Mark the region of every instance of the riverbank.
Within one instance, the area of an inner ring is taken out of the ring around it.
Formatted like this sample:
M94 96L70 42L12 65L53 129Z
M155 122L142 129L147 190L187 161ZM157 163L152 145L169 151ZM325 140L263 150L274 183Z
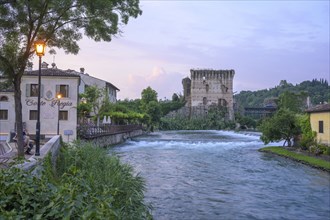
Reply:
M330 172L330 161L328 157L323 157L311 155L306 155L305 153L301 152L292 151L292 149L288 149L281 147L265 147L260 149L257 151L270 153L286 157L310 166Z

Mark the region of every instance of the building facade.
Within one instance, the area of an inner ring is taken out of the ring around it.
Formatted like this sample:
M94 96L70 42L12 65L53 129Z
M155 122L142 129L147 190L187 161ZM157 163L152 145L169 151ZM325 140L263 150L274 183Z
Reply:
M96 86L97 88L101 88L106 90L107 94L108 94L109 100L112 103L116 103L117 99L117 91L121 91L118 88L109 82L105 81L89 75L88 73L85 73L84 68L80 68L80 72L79 72L72 70L66 70L66 72L74 74L79 75L81 80L79 87L79 94L80 94L84 93L86 88L89 86Z
M221 107L226 108L228 113L228 117L230 120L234 120L233 97L233 79L235 74L235 70L197 70L191 69L191 78L186 78L182 80L184 90L184 94L186 102L188 107L197 111L202 112L200 109L205 109L206 114L208 109L208 108L215 105ZM191 111L194 112L194 110Z
M64 141L69 142L77 138L77 107L79 103L79 93L82 93L86 87L95 85L99 88L105 88L109 93L109 98L111 102L116 102L116 92L120 90L110 83L90 76L85 74L57 69L55 65L51 68L47 68L47 64L43 63L41 71L41 80L40 121L41 128L40 132L41 136L47 139L52 137L57 134L58 124L59 126L59 134L62 135ZM22 106L23 128L27 129L28 133L32 135L36 133L37 112L38 100L38 70L28 70L23 73L21 84L21 100ZM15 121L15 112L14 93L13 89L2 89L0 92L0 139L6 140L10 133L16 130ZM61 99L57 98L57 94L61 94ZM2 82L6 78L0 76Z
M330 146L330 104L321 104L307 110L310 116L310 121L313 132L314 130L317 134L317 141L323 144Z
M58 124L59 126L59 132L64 138L64 134L70 134L65 137L65 141L71 141L76 139L77 111L78 99L78 88L80 81L80 77L74 74L69 74L61 70L53 68L50 69L44 68L41 75L41 81L40 118L40 133L42 137L50 138L57 134ZM22 114L23 127L27 130L29 134L35 134L36 130L38 99L38 70L34 71L27 71L22 75L21 90ZM10 132L16 130L15 123L15 113L14 94L13 92L9 93L1 92L0 95L1 99L9 98L7 103L1 102L0 110L9 112L7 116L0 119L1 124L0 132L3 137ZM57 98L57 94L61 94L61 99Z

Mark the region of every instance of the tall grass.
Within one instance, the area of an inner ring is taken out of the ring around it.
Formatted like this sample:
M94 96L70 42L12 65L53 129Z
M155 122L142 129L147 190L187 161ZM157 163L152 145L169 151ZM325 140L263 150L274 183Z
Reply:
M151 219L150 208L144 201L145 182L139 175L134 175L132 167L126 164L121 163L117 157L108 155L106 149L95 147L89 144L82 144L77 142L73 147L62 147L56 169L52 169L49 157L44 164L45 169L40 178L34 177L20 170L14 169L7 170L0 173L1 200L0 205L0 219L4 218L45 219Z

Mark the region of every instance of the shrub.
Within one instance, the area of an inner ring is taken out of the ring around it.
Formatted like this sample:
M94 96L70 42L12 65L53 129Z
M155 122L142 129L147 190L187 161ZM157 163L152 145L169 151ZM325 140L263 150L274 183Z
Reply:
M27 172L14 168L0 171L0 195L1 199L0 204L0 219L33 219L117 219L145 219L152 218L150 212L150 206L143 202L144 180L138 175L133 175L133 170L131 166L121 163L117 157L108 155L105 149L97 148L87 144L76 143L75 147L65 148L61 150L59 159L55 171L50 165L50 157L47 158L44 164L44 170L39 177L34 176Z

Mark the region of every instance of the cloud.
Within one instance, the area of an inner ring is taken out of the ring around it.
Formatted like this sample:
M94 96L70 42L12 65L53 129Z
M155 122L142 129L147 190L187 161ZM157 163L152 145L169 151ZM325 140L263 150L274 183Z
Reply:
M147 88L149 85L153 89L158 93L158 99L171 99L173 93L182 93L183 88L181 82L185 75L181 73L175 72L168 72L163 68L158 66L154 66L147 75L129 74L127 82L126 91L123 97L120 93L118 94L120 99L131 98L135 99L136 98L140 98L140 95L143 89Z

